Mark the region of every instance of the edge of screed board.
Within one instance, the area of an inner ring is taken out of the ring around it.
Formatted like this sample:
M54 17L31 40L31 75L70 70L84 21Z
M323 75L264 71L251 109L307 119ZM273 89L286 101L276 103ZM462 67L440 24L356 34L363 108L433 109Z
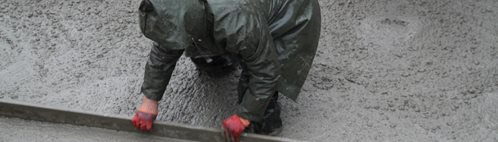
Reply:
M121 131L138 132L132 125L130 118L132 117L119 116L103 115L80 111L55 108L44 106L39 106L20 102L4 100L0 100L0 116L8 117L12 117L30 120L46 122L59 123L84 126L101 128ZM209 128L196 127L156 121L152 130L149 134L157 136L196 141L201 141L220 142L224 141L221 130ZM248 141L269 142L292 141L296 141L296 140L274 137L252 134L243 134L240 141Z

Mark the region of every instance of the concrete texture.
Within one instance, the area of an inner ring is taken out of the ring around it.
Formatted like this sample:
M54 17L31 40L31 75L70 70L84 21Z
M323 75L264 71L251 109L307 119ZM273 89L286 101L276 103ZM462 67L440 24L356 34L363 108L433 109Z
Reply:
M282 98L284 130L281 136L301 140L318 141L498 141L498 14L498 2L494 0L421 0L417 1L401 0L344 0L326 1L321 2L323 26L320 46L312 69L297 103ZM14 100L89 111L105 114L132 115L141 98L139 91L150 42L141 35L138 28L137 7L140 1L122 0L67 0L63 1L49 0L0 0L0 99ZM194 66L188 59L182 58L179 62L173 78L160 105L161 112L158 119L192 125L218 128L221 120L235 111L237 73L222 78L212 79L196 71Z
M187 141L147 135L143 134L127 132L123 132L111 130L87 127L69 125L63 124L47 123L35 121L31 121L13 118L8 118L0 117L0 140L2 142L55 142L55 141L62 142L72 142L76 141L81 142L120 142L124 141L135 142L141 142L145 141L156 142L190 142Z

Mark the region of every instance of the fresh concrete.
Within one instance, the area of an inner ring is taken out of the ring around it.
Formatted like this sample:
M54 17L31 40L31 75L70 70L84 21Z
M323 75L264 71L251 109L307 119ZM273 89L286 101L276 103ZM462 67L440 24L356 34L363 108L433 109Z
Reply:
M319 141L498 141L498 16L498 2L494 0L421 0L417 1L401 0L337 0L333 1L323 0L321 4L323 17L322 36L315 62L297 103L284 98L281 102L283 106L284 131L281 136L300 140ZM15 100L64 108L78 109L104 114L132 115L141 98L139 91L150 42L141 35L138 28L137 7L141 0L67 0L63 1L49 0L0 0L0 99ZM212 79L197 72L190 61L184 58L179 62L165 97L161 104L160 120L202 126L218 128L221 120L234 112L236 96L237 72L224 78Z

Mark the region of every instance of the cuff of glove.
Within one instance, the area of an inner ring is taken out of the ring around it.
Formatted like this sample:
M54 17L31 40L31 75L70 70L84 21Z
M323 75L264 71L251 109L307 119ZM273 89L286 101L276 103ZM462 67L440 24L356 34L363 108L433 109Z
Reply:
M147 99L155 100L156 101L160 101L162 98L163 97L159 95L155 95L150 93L143 92L144 96L148 98Z

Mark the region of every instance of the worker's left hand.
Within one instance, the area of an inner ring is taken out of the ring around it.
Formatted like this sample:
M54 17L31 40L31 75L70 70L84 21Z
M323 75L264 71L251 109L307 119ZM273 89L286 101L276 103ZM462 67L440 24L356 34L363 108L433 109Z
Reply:
M222 126L224 131L224 135L225 141L235 142L239 142L241 134L244 132L245 128L249 126L250 122L250 121L240 117L237 115L233 115L228 118L224 120Z
M152 128L153 123L156 118L157 115L144 112L140 111L137 111L133 117L132 120L132 124L138 129L144 132L147 132L151 130Z

